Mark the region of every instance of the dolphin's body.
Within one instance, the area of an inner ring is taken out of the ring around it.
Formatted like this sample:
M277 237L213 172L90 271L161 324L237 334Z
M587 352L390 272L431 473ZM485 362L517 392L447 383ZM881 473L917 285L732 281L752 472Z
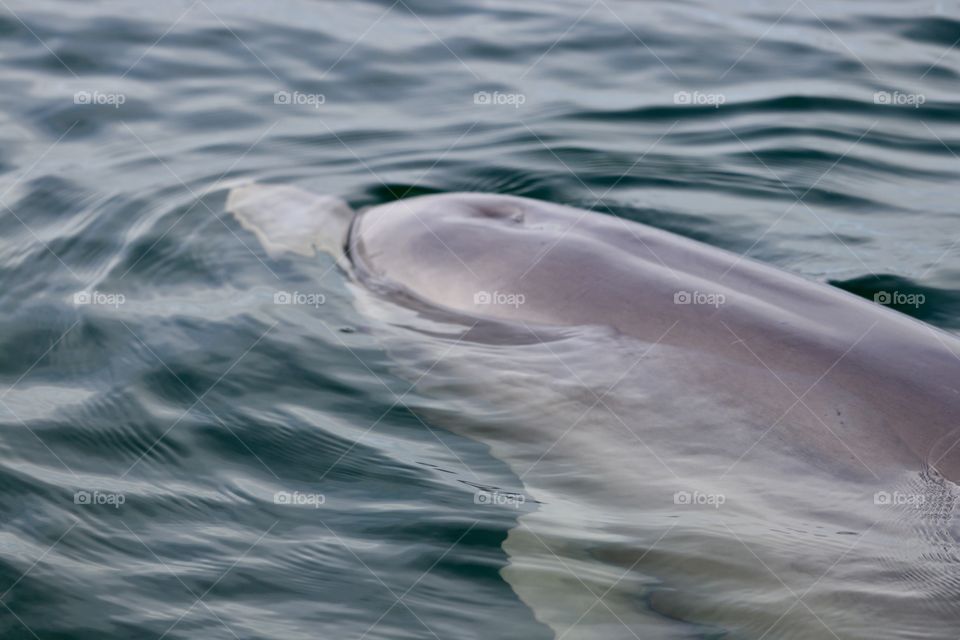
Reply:
M562 637L697 637L721 632L733 637L830 637L849 638L941 636L959 623L960 566L954 548L953 483L960 480L960 344L954 336L852 295L675 235L617 218L523 198L476 194L446 194L395 201L354 215L344 203L287 187L250 185L232 190L227 206L272 254L287 250L310 256L315 248L333 254L356 284L368 314L389 319L385 345L429 386L452 395L460 413L432 416L446 426L484 442L513 468L539 507L523 515L505 544L512 561L503 574L538 617ZM510 419L476 420L494 405ZM705 586L731 589L729 598Z

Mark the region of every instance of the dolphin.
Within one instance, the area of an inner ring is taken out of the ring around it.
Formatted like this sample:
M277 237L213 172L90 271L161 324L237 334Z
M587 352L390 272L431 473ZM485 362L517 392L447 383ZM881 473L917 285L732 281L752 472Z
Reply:
M954 514L960 470L960 341L955 336L854 295L704 244L614 216L520 197L472 193L439 194L403 199L355 212L342 200L283 185L248 184L231 189L225 207L271 256L331 254L383 345L425 392L444 396L449 404L428 417L445 428L483 442L516 473L522 486L492 492L531 498L503 544L510 562L501 573L556 638L830 637L953 637L960 618L960 558Z

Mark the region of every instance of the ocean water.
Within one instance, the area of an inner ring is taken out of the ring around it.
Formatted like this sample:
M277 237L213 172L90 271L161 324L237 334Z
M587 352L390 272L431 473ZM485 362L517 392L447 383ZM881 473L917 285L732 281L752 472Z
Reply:
M227 186L241 179L290 184L343 198L357 208L426 193L482 190L559 202L667 229L892 306L949 332L960 331L960 2L169 1L161 3L0 0L0 638L956 638L959 593L953 495L937 479L917 478L914 494L928 497L924 530L913 539L893 522L875 528L856 488L808 482L815 495L836 491L831 505L798 502L790 520L771 521L770 503L797 497L773 480L766 496L724 511L711 493L703 510L640 501L627 526L611 514L623 513L628 487L595 486L590 475L560 454L547 466L552 484L538 494L496 448L465 434L518 432L517 446L530 456L538 445L523 440L523 424L575 421L594 386L617 380L565 380L549 387L506 366L488 344L438 368L427 349L405 356L406 336L363 310L347 279L329 258L272 257L223 209ZM507 362L541 377L566 376L557 361L518 345ZM641 472L657 462L639 452L624 480L647 483L650 496L675 487ZM677 467L696 467L702 447L677 447L668 460ZM579 512L563 504L564 487L610 498L581 502ZM555 347L566 363L585 357L574 338ZM595 449L599 462L629 453Z

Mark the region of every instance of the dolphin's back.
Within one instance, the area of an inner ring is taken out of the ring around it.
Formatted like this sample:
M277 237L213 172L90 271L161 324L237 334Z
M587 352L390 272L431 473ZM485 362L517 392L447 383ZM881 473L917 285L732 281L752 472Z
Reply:
M957 426L960 403L960 350L953 336L833 288L653 228L595 213L521 198L476 194L426 196L378 206L356 215L348 230L325 197L257 189L231 196L232 209L269 249L312 255L318 247L334 254L351 278L355 304L400 373L412 380L421 396L442 398L416 409L426 422L481 441L514 471L527 505L503 545L511 560L501 573L524 602L564 640L720 637L824 637L825 626L844 640L872 640L881 628L886 637L950 637L960 619L955 484L960 466Z
M845 292L679 236L611 216L517 197L476 194L446 194L398 201L366 211L355 220L350 251L358 276L432 305L469 316L525 325L609 326L626 336L673 346L689 357L685 364L693 380L757 404L760 417L772 421L810 388L802 403L817 405L820 415L803 418L798 429L822 432L824 425L861 452L866 467L907 464L919 469L928 463L952 480L960 479L960 387L960 347L954 336Z

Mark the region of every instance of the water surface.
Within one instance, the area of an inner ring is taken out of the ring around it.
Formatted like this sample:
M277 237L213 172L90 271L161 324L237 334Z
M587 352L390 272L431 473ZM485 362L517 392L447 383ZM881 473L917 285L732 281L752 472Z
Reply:
M420 386L396 365L375 322L358 313L341 273L326 259L271 259L223 209L224 183L239 179L281 182L342 196L357 208L433 191L489 191L575 205L670 230L866 296L889 295L896 308L952 332L960 329L960 277L957 215L960 4L953 2L478 2L176 1L153 3L8 0L0 4L0 307L3 326L0 366L0 632L4 638L552 638L555 634L501 574L509 562L503 543L522 517L542 512L517 472L488 448L450 428L453 415L492 429L544 415L573 422L575 405L550 404L569 380L527 405L479 393L465 402L442 387ZM806 534L831 519L811 499L790 520L764 524L764 505L745 497L750 513L659 505L627 536L592 539L589 553L568 547L585 529L558 530L534 558L569 558L569 562L513 567L571 592L647 549L658 550L628 583L636 600L616 600L639 637L870 637L855 603L876 602L884 587L841 600L796 600L830 564L773 579L763 566L845 550L858 539L883 547L870 525L826 532L818 549ZM887 629L890 638L941 638L956 614L941 601L958 586L929 567L955 561L953 537L936 546L904 551L890 571L915 571L915 596L935 608ZM579 628L588 638L625 633L608 617ZM278 291L325 297L320 305L275 305ZM484 504L477 489L527 496L523 503ZM690 470L700 461L693 448L677 447L669 463ZM749 591L728 591L738 570L755 581ZM672 543L656 541L676 520L685 533ZM748 554L731 534L767 541ZM858 612L852 621L830 616L841 603ZM670 568L685 567L678 582L661 581ZM951 529L951 502L935 535ZM560 482L585 482L574 467ZM848 498L839 488L830 510ZM733 531L717 529L716 511Z

